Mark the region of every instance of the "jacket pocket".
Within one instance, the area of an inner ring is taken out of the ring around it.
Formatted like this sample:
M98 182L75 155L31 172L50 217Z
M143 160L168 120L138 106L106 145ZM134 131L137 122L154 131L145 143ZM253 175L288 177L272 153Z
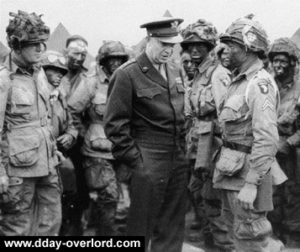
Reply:
M17 114L23 114L30 113L32 109L32 107L34 103L34 95L29 91L25 89L21 88L13 87L12 90L11 102L12 106L12 113Z
M97 114L103 116L105 111L107 99L107 97L103 94L98 91L95 96L93 100L92 99L92 103L95 108L95 110Z
M141 98L145 97L146 98L151 99L157 95L161 94L161 92L160 88L156 87L152 88L148 88L142 89L137 90L137 97Z
M216 169L222 174L228 176L232 176L241 170L244 166L246 158L246 153L234 150L224 147L222 147L219 159L216 163Z
M38 149L40 145L40 140L38 135L34 134L31 134L27 135L23 135L11 136L9 139L9 156L10 162L13 166L18 167L29 167L33 165L38 161L39 157L38 153Z

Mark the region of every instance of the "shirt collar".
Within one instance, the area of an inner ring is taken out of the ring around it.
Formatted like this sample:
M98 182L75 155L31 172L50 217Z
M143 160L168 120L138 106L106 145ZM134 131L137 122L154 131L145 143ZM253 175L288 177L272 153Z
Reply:
M211 57L210 55L206 57L201 63L198 67L198 69L199 73L203 74L212 64L214 61L213 57Z
M13 57L13 54L11 53L9 53L6 57L3 63L3 64L10 72L15 73L20 73L28 75L33 75L30 73L28 68L22 66L22 64L17 58ZM41 65L39 64L34 64L31 69L33 69L34 73L36 71L38 71L41 69Z
M98 75L101 83L108 83L109 81L109 79L103 69L103 66L99 66L98 69Z
M263 69L263 62L259 59L257 58L244 72L240 73L238 73L237 69L234 70L232 75L233 77L233 82L241 79L246 78L248 80L250 80L259 70Z

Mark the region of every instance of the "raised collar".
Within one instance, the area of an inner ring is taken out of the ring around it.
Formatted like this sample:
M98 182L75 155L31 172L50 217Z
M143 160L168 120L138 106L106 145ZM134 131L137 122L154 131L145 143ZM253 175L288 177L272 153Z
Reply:
M200 74L202 74L207 71L208 68L214 64L214 58L212 56L208 55L198 67L199 68L197 68Z
M103 66L98 66L100 67L97 67L98 72L98 76L101 83L109 83L109 79L106 74L103 68Z
M14 59L12 53L9 53L6 57L3 63L4 66L12 73L19 73L27 75L33 75L26 68L21 66L22 65L15 57ZM40 64L36 64L32 66L33 71L35 72L40 70L41 69L41 65Z

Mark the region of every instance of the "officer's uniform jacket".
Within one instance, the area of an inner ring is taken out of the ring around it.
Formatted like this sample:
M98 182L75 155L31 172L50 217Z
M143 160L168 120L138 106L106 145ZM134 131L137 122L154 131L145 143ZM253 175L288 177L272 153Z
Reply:
M66 98L67 102L77 89L80 85L81 86L85 84L87 80L87 69L83 67L82 68L75 73L75 74L70 71L63 77L61 81L60 88L63 92ZM85 121L84 114L81 115L81 120L79 121L74 122L76 128L79 132L79 136L83 138L85 134L87 129L87 125L83 122Z
M263 65L261 61L257 59L248 69L241 73L235 74L229 87L225 101L222 105L219 120L221 124L224 144L227 147L222 147L221 153L214 174L214 187L216 188L239 191L246 182L258 185L258 195L256 199L256 207L261 210L267 211L272 209L272 183L270 171L272 165L278 165L275 156L277 149L278 140L277 121L278 91L275 83L272 77L263 69ZM231 169L236 171L232 174L227 173Z
M175 146L184 143L184 95L185 91L182 77L180 69L172 63L165 64L168 81L165 80L152 64L144 52L136 59L129 61L116 70L112 77L109 88L109 99L105 116L105 130L108 137L113 142L113 154L115 158L127 164L130 168L135 168L141 165L142 159L137 142L146 142L156 144L156 146L165 145Z
M108 85L109 81L105 73L101 67L97 72L88 77L87 82L80 83L78 87L69 100L68 105L76 125L80 119L82 113L85 113L88 121L86 122L87 126L87 130L84 139L84 143L82 147L82 153L86 156L95 157L99 157L107 159L113 159L111 151L111 143L105 135L104 130L104 124L103 119L104 111L106 106Z
M52 135L49 116L50 112L50 92L45 74L42 68L37 66L33 68L33 75L29 74L26 70L16 65L11 59L9 54L0 71L0 124L1 144L0 167L0 174L7 174L8 176L27 177L35 177L48 175L50 170L54 168L55 164L55 143Z

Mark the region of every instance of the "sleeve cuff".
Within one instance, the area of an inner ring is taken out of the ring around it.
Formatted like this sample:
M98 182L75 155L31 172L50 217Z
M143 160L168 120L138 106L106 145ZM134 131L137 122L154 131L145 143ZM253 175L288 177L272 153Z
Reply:
M288 138L287 138L286 142L292 147L294 147L299 144L299 139L292 136Z
M68 129L66 133L70 134L74 139L77 139L78 133L79 132L75 129L73 130L74 129L69 129L69 131Z

